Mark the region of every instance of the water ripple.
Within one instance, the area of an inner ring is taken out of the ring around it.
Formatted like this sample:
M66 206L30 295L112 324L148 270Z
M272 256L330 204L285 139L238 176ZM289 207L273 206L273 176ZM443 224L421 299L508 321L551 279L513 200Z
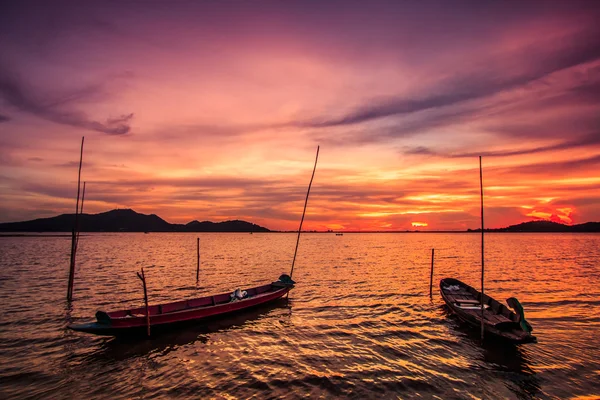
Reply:
M594 396L600 394L600 354L596 344L600 327L600 235L489 235L486 262L488 292L500 300L515 295L522 301L540 343L519 346L479 343L478 333L448 314L436 290L432 300L428 297L431 247L436 247L435 279L453 275L477 285L480 259L477 235L411 234L355 234L342 237L313 233L303 236L294 279L299 282L288 299L245 314L141 340L106 338L77 334L66 329L66 324L91 318L97 310L139 306L143 298L135 272L145 266L152 303L200 296L273 280L282 271L288 271L295 242L294 234L202 234L202 264L199 285L195 285L196 234L167 234L90 234L82 238L79 252L74 304L64 303L69 241L62 237L0 238L0 298L4 304L0 328L0 397L5 398L256 398L445 398L558 398Z

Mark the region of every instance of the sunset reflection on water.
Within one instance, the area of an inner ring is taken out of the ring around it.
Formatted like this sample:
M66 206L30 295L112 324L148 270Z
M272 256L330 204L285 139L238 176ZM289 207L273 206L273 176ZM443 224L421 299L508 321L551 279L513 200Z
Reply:
M237 397L358 397L523 398L589 396L600 393L600 353L596 345L600 328L600 236L596 234L490 234L486 236L486 292L500 301L515 295L522 303L539 343L515 346L479 342L478 333L463 326L446 311L436 286L441 277L456 277L478 288L480 268L479 236L475 234L303 234L293 278L299 283L286 300L239 315L137 341L97 337L66 331L66 324L91 319L98 309L110 310L142 305L143 291L134 273L144 266L151 303L197 297L273 281L282 272L289 272L295 241L295 234L87 234L80 239L74 301L70 307L65 303L69 242L67 237L0 238L0 293L5 309L0 332L0 376L2 397L26 397L63 398L84 396L120 398L141 397ZM429 299L429 275L431 248L435 248L434 297ZM201 242L201 281L196 285L196 236Z

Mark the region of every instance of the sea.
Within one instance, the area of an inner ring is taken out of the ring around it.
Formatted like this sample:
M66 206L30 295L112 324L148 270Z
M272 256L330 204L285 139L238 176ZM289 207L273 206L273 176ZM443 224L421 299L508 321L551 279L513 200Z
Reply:
M290 271L296 240L294 233L85 233L79 238L73 302L66 302L71 237L50 235L0 237L0 399L300 399L311 398L398 399L600 399L600 234L550 233L491 233L485 235L485 292L500 301L514 296L520 300L539 342L519 345L480 340L478 329L471 329L448 312L439 293L439 279L451 276L479 288L481 276L481 236L476 233L420 233L306 233L301 236L293 277L297 283L287 299L235 316L136 339L122 339L78 333L67 329L68 324L93 320L96 310L107 311L143 306L143 287L135 273L144 268L151 304L229 292L270 282ZM430 291L431 249L435 249L432 297ZM200 274L196 283L197 237L200 244Z

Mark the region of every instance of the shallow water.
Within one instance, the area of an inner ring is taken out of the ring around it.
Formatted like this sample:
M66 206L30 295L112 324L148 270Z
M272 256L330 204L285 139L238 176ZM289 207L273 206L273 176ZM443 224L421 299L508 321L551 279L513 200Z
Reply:
M66 329L67 324L91 319L97 309L110 310L142 305L144 292L134 272L145 267L151 303L202 296L270 282L289 269L295 243L295 234L111 234L82 235L80 242L73 303L65 302L70 246L69 237L0 237L0 299L4 307L0 323L0 398L310 398L564 398L600 395L600 234L490 234L486 236L486 292L500 301L515 295L519 298L538 339L538 344L506 345L479 342L478 333L463 326L447 312L435 285L433 299L428 298L431 248L436 248L434 286L442 277L456 277L478 288L480 265L480 237L476 234L303 234L293 278L299 283L286 301L203 326L193 326L146 340L128 341L76 333ZM196 239L201 239L201 281L196 285Z

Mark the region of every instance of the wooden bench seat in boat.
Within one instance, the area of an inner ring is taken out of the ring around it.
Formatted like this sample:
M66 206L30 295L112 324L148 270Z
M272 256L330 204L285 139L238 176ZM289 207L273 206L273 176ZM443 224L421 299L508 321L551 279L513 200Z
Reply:
M481 310L481 308L480 304L464 304L464 305L457 303L455 303L456 307L457 307L463 310ZM486 310L490 308L488 305L484 305L484 307Z
M456 299L454 300L458 303L473 304L479 304L481 303L477 300L469 299Z

